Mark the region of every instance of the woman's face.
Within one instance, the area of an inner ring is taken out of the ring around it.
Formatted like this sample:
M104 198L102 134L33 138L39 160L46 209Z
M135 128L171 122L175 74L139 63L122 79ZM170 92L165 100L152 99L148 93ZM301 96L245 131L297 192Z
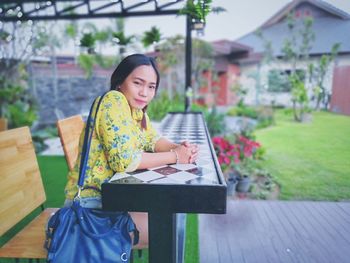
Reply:
M119 90L123 93L127 100L129 104L132 108L143 109L153 98L155 94L156 88L157 76L155 71L151 65L143 65L134 69L121 85Z

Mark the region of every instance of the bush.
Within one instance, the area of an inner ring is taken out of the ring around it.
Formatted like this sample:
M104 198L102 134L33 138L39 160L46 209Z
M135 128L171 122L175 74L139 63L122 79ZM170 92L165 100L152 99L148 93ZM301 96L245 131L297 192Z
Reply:
M183 112L184 110L184 100L181 96L177 94L171 100L168 96L166 91L162 91L149 105L147 109L147 113L149 116L151 120L158 121L162 120L168 112Z
M232 116L241 116L248 117L253 119L257 119L258 117L258 113L253 107L249 107L244 105L239 105L236 107L234 107L228 110L227 115Z
M237 116L237 112L236 107L231 107L227 112L226 114L229 116Z
M31 126L37 118L37 110L36 103L34 99L27 88L19 84L8 82L10 81L0 78L0 117L4 117L8 119L9 128L15 128L25 126Z
M44 129L39 130L35 131L32 131L32 138L33 140L36 153L39 153L47 149L48 148L48 144L47 146L44 141L47 139L51 138L58 137L58 135L57 128L54 126L49 126Z
M208 114L208 110L207 106L197 104L193 103L191 106L191 111L197 112L201 112L205 115Z
M208 129L211 136L213 137L221 134L224 133L225 129L225 124L224 119L225 115L217 112L216 107L212 107L214 108L209 112L205 114L205 117Z
M258 123L257 128L263 128L268 127L274 124L274 113L272 108L270 107L261 107L257 109L258 115Z
M253 119L256 119L258 122L258 126L257 124L256 128L264 128L270 126L274 124L274 113L272 108L271 107L263 106L255 108L253 107L246 106L242 104L239 104L238 106L230 108L227 113L228 116L236 116L245 117Z
M243 106L241 107L237 107L237 116L241 116L248 117L253 119L257 119L258 117L258 113L253 107Z

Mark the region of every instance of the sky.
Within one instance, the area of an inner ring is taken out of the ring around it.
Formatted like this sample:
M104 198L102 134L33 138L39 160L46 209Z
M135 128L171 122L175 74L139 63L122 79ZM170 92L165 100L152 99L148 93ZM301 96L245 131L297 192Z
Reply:
M205 35L201 37L205 40L212 41L222 39L235 40L244 35L253 31L266 21L273 15L287 4L290 0L213 0L212 6L220 6L226 9L228 11L218 14L208 14L207 23L205 30ZM141 34L153 26L157 26L160 30L164 37L180 34L185 35L185 17L167 16L147 18L148 17L137 18L139 17L126 19L126 32L129 32L133 34ZM344 11L350 13L350 0L325 0L329 3ZM195 32L192 36L196 36Z
M213 7L219 6L225 8L227 11L217 14L208 14L204 36L198 36L195 32L191 33L193 37L199 37L204 40L211 41L225 39L233 41L255 30L283 7L291 1L289 0L213 0ZM155 26L159 28L163 38L174 36L178 34L185 36L186 32L186 20L184 16L165 15L167 16L137 17L125 18L125 31L126 35L141 35L153 26ZM325 0L325 1L350 14L350 0ZM96 19L89 21L97 25L106 26L112 21L105 19ZM105 47L103 53L108 54L112 54L116 52L116 47L112 48ZM70 54L74 48L69 47L61 49L59 53ZM181 8L181 6L176 6L173 8Z

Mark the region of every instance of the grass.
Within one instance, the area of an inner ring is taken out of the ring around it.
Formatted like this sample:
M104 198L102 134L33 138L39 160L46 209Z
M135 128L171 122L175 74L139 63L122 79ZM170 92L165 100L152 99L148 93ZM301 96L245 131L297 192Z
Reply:
M293 121L291 115L287 115L282 111L276 111L276 125L272 127L256 131L257 140L267 149L266 158L264 164L274 177L281 187L280 199L292 200L350 200L350 117L338 115L326 112L317 112L313 113L313 121L310 123L297 123Z
M198 232L198 215L196 214L188 214L187 217L186 233L185 254L185 263L199 263L199 253Z
M45 205L45 207L62 207L65 198L63 193L68 169L66 162L63 156L38 156L38 162L40 169L47 198ZM199 254L198 245L198 226L197 215L190 215L187 217L186 242L186 263L198 263ZM36 216L40 213L39 207L4 235L0 237L0 246L1 246L26 225ZM148 251L144 250L142 258L138 258L137 253L135 251L134 263L148 262ZM0 262L13 262L10 260L0 259Z

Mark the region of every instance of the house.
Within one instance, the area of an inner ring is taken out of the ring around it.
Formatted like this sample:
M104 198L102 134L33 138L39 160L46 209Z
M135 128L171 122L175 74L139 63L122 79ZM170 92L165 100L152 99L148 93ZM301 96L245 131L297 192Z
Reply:
M221 40L210 43L212 44L215 56L215 60L214 69L211 71L207 71L203 72L203 78L207 80L204 86L200 88L199 92L203 100L203 104L211 105L215 103L218 106L223 106L232 105L237 102L238 98L234 90L235 85L238 83L238 79L240 75L240 66L236 63L232 63L233 59L246 54L251 51L251 48L245 45L226 40ZM215 72L216 76L212 73Z
M322 55L331 53L332 47L335 43L340 43L340 48L336 59L330 66L325 76L324 87L331 96L330 107L332 111L350 115L350 78L350 15L323 1L317 0L294 0L284 7L258 28L265 40L270 40L273 57L279 58L278 62L264 63L264 41L254 31L234 41L225 40L213 42L213 46L216 51L216 69L219 75L234 75L226 78L239 79L240 84L247 92L245 103L253 105L260 104L275 104L287 106L291 106L290 88L280 76L288 76L291 71L291 65L283 60L282 46L289 33L287 19L288 14L293 14L297 22L306 17L313 17L312 29L315 37L307 59L297 65L297 69L307 82L308 72L307 67L310 62L317 63ZM312 90L312 83L306 83L308 90ZM229 84L223 89L230 90Z

